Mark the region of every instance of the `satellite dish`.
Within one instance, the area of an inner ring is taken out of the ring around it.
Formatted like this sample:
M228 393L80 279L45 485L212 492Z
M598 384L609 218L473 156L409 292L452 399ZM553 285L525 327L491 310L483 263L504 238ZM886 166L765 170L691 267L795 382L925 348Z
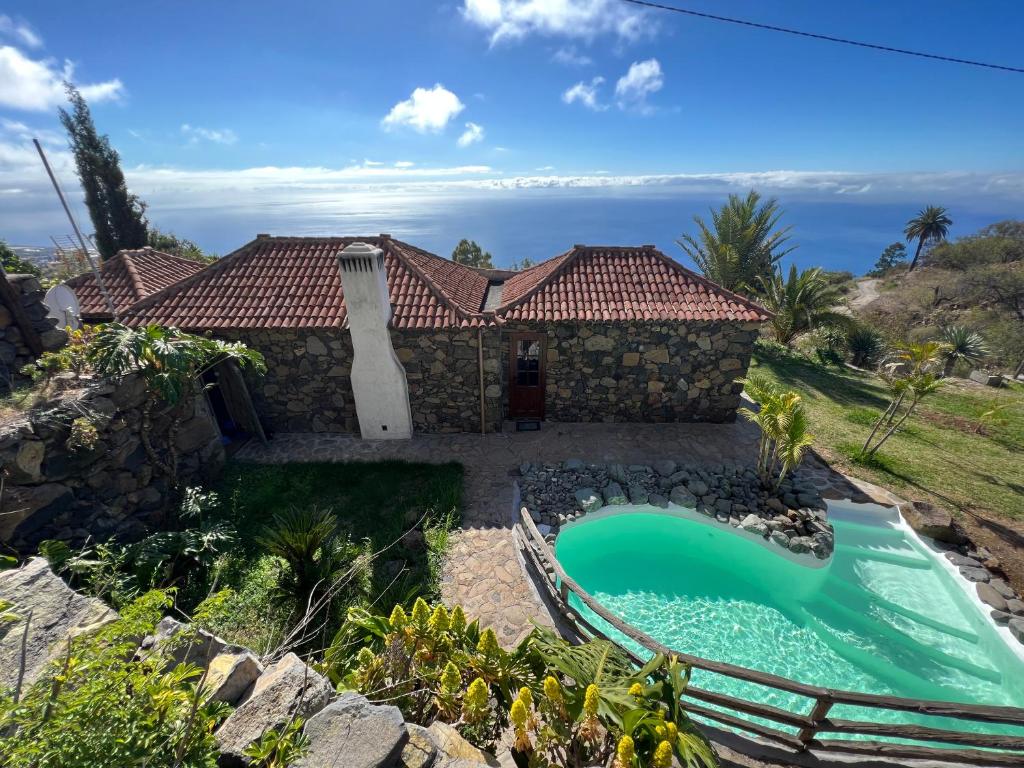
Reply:
M48 310L48 316L57 319L59 328L70 327L73 331L81 327L80 316L80 306L74 291L65 284L57 284L49 289L45 295L43 301Z

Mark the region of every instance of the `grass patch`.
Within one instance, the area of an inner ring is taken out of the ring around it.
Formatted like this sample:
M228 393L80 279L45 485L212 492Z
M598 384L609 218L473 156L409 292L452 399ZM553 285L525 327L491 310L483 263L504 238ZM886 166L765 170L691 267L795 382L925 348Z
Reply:
M420 464L392 461L372 463L266 465L230 462L216 488L222 502L210 521L225 524L237 535L231 549L221 559L217 571L218 588L228 587L236 591L227 612L209 627L230 641L241 642L260 651L275 646L285 628L300 612L277 588L285 562L266 554L258 539L277 513L295 506L328 508L336 515L339 533L357 545L364 554L380 553L332 610L331 625L338 623L348 605L408 603L418 595L430 601L439 596L441 571L450 531L461 522L463 469L460 464Z
M892 489L905 497L928 499L959 509L1018 519L1024 519L1024 389L1014 386L996 390L953 379L919 406L943 417L933 418L912 415L908 428L893 436L870 461L856 458L878 414L889 404L885 384L874 374L823 366L793 353L780 353L771 346L759 344L751 367L803 396L817 450L840 469ZM970 427L981 418L984 428L976 432ZM982 414L996 409L995 415L982 419Z

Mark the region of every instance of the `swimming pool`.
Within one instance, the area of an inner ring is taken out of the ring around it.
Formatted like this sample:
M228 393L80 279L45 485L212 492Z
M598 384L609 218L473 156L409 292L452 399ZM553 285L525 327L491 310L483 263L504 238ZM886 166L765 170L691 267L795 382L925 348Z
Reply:
M832 504L828 512L837 537L834 556L824 567L812 568L781 555L781 549L721 526L655 508L623 507L564 527L556 540L556 556L566 572L609 610L665 645L693 655L759 670L819 686L910 698L1024 707L1024 663L940 559L900 522L894 511L872 505ZM695 669L693 685L799 712L808 710L812 701L802 696ZM967 723L872 709L871 719L964 729ZM644 656L648 654L600 620L573 596L570 600L583 615ZM837 704L831 717L864 718L868 710ZM1024 735L1024 729L1007 726L985 726L984 731Z

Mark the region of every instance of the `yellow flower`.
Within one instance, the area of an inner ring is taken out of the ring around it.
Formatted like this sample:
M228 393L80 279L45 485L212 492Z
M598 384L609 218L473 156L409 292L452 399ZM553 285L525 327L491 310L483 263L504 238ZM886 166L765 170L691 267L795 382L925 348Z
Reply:
M357 661L361 666L366 667L374 661L375 657L374 653L367 647L363 647L357 654Z
M628 768L632 766L635 754L635 749L633 739L627 735L622 737L618 743L616 754L617 761L622 768Z
M667 732L666 737L668 741L672 744L676 744L678 737L678 728L674 722L668 721L666 724L666 730Z
M585 713L590 717L596 717L598 712L599 702L599 690L597 684L589 684L585 692L584 705Z
M430 618L430 609L426 602L421 598L417 598L414 604L411 616L412 623L418 628L422 629L426 627Z
M513 702L510 709L510 720L517 731L521 730L525 730L529 715L527 707L521 699L517 698Z
M407 616L403 608L400 604L396 604L390 616L389 621L394 631L398 631L404 628L408 622Z
M461 675L458 668L453 662L449 661L444 668L440 680L442 690L447 693L453 693L457 691L461 688Z
M461 606L457 605L452 610L449 621L449 629L452 634L458 636L462 635L466 628L467 622L465 614Z
M533 699L531 690L524 686L518 691L518 697L523 703L527 709L531 709L533 706Z
M477 723L484 720L488 711L489 690L483 679L478 677L469 686L464 698L462 711L463 717L467 723Z
M432 632L436 634L444 633L448 630L450 622L448 613L444 606L439 604L434 610L429 621L429 626Z
M655 727L655 734L660 738L665 738L667 735L667 728L663 725L659 725Z
M561 687L559 683L555 677L548 675L544 681L543 686L545 697L553 704L557 706L561 706L563 702Z
M643 687L638 683L633 683L628 690L628 694L635 697L639 697L643 696Z
M479 641L477 645L477 651L486 657L490 657L496 655L500 649L496 635L491 628L487 628L482 633Z
M654 752L652 764L653 768L671 768L673 755L672 747L669 741L664 740L659 743Z

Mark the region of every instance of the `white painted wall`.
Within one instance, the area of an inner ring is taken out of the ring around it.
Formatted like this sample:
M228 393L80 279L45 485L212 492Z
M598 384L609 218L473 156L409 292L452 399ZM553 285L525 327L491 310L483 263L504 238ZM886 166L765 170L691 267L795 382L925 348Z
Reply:
M412 435L412 421L406 374L393 348L388 328L392 311L389 298L382 250L365 243L353 243L343 250L338 257L354 354L351 370L351 381L362 439L409 439Z

